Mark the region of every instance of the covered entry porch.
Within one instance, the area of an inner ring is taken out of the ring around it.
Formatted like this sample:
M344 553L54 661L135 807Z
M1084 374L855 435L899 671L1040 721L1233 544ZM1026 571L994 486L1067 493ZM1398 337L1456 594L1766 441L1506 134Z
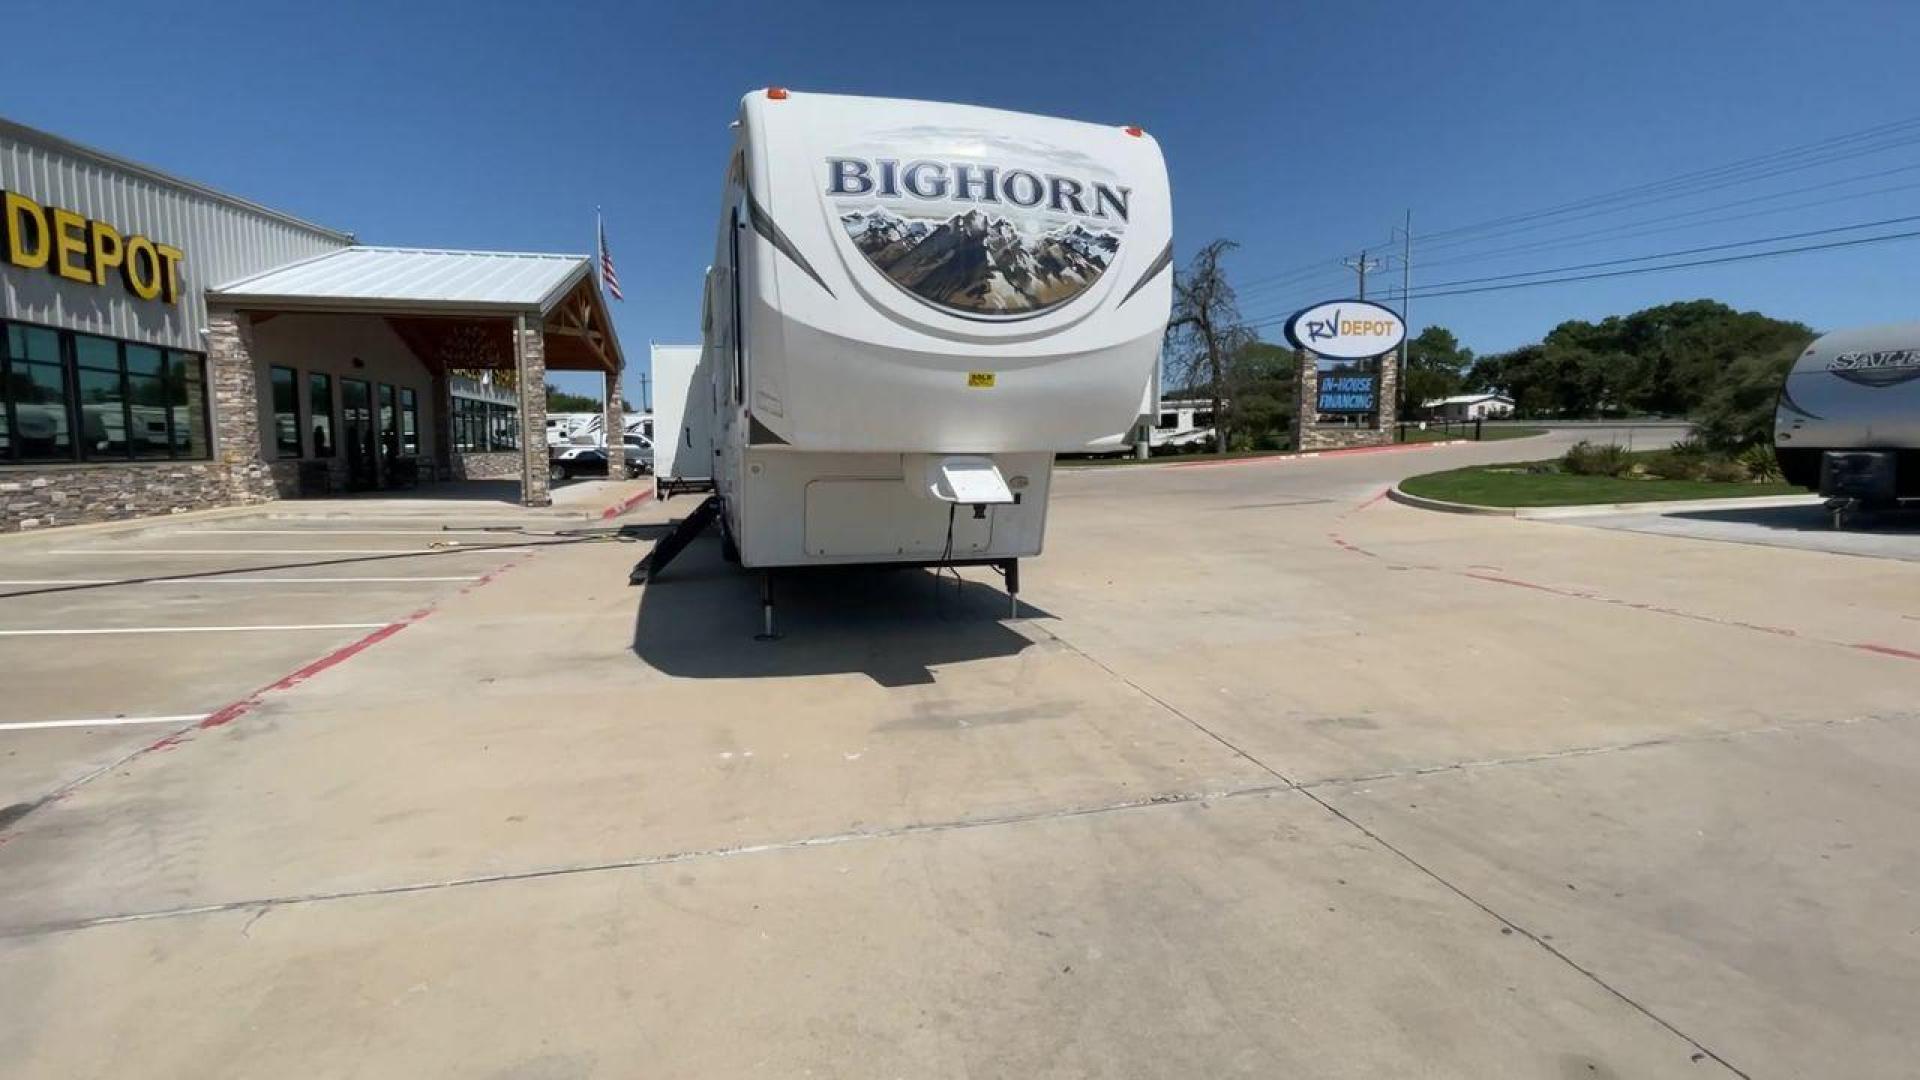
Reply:
M589 259L573 256L355 247L209 289L208 341L216 410L243 427L224 452L239 457L252 445L258 459L246 463L259 499L328 490L367 490L426 480L515 478L524 506L550 505L544 388L548 371L596 372L603 380L606 431L620 432L624 421L620 389L624 360ZM624 444L616 437L607 442L610 477L624 472Z

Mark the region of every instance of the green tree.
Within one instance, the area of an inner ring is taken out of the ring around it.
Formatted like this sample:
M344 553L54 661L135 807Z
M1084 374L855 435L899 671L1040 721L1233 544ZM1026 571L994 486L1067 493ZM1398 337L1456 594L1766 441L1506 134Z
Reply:
M1444 327L1435 325L1426 328L1406 346L1405 372L1401 390L1402 411L1422 408L1425 403L1460 393L1467 373L1474 360L1472 351L1462 347L1453 333Z
M1734 454L1753 446L1770 444L1777 400L1784 378L1804 346L1794 345L1778 348L1771 353L1740 356L1727 367L1706 399L1694 413L1697 434L1710 448Z
M1235 432L1235 449L1278 449L1285 445L1290 433L1295 395L1296 369L1293 351L1287 347L1252 339L1235 351L1229 368L1227 412L1231 429Z
M547 401L547 411L552 412L599 412L602 408L602 402L596 398L561 390L550 382L545 385Z

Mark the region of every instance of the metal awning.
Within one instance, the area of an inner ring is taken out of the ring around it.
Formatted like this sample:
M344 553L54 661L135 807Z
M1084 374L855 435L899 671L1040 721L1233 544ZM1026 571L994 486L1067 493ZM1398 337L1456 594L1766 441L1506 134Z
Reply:
M588 256L354 246L209 288L207 303L249 311L384 315L394 320L501 318L527 314L545 319L552 368L602 367L617 372L622 366L620 349ZM417 328L409 340L422 337Z

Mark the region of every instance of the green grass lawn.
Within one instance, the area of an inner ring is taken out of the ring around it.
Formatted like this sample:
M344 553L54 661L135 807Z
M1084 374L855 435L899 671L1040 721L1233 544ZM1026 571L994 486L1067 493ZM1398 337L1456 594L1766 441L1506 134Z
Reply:
M1424 431L1409 426L1400 442L1408 443L1432 442L1459 439L1471 439L1471 429L1464 431L1457 426L1451 433L1435 427ZM1495 441L1535 436L1545 434L1547 429L1528 427L1509 427L1483 426L1481 441Z
M1400 488L1409 494L1452 502L1495 507L1530 507L1748 497L1805 493L1803 489L1783 483L1762 483L1651 479L1526 472L1526 463L1468 467L1414 477L1402 482Z

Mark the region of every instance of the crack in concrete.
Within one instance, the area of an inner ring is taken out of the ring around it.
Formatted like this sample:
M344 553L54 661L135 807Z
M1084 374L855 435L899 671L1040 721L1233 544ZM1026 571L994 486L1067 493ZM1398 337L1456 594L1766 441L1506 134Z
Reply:
M742 845L697 849L595 862L354 889L253 898L45 922L0 929L0 940L28 938L129 923L256 909L262 914L276 908L335 901L423 893L451 889L672 865L702 860L732 858L911 836L1096 816L1128 811L1275 794L1289 790L1290 784L1260 784L1205 791L1162 793L1129 800L1011 814L920 823Z
M1751 1080L1750 1075L1713 1050L1525 926L1492 907L1322 798L1313 788L1340 781L1318 781L1308 784L1296 783L1286 775L1051 630L1043 627L1041 631L1069 650L1082 657L1239 756L1282 781L1283 789L1307 798L1331 816L1367 837L1370 841L1513 932L1519 934L1611 996L1692 1047L1698 1055L1704 1055L1743 1080ZM1650 741L1616 747L1622 750L1656 744ZM1385 492L1355 509L1363 510L1384 496ZM1532 760L1541 760L1546 758L1514 758L1510 763L1517 764ZM1427 771L1438 772L1461 766L1439 766ZM1585 752L1589 754L1612 752L1604 747ZM1559 756L1581 756L1582 751L1573 751Z

